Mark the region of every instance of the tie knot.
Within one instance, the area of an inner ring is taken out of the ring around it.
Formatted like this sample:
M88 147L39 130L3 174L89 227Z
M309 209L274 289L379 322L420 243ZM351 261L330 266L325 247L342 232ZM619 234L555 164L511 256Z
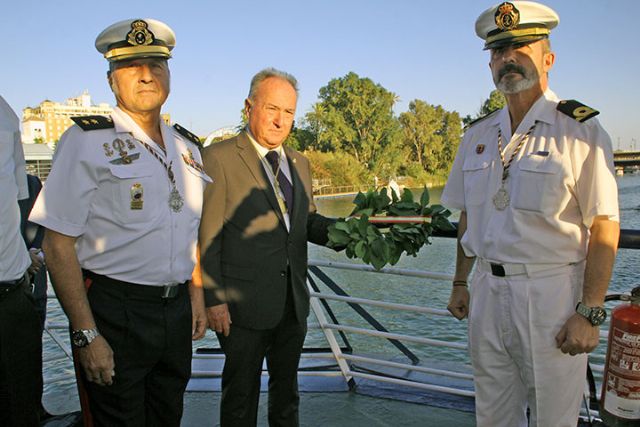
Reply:
M274 174L277 169L279 164L279 154L275 151L269 151L266 155L266 157L274 172Z

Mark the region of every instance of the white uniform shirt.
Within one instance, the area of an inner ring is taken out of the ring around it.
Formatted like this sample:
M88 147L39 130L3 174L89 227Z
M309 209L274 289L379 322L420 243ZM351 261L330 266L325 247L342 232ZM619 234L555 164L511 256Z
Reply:
M506 107L474 125L465 133L442 196L442 203L449 207L467 211L467 231L460 241L467 255L504 263L538 264L563 264L581 261L586 257L589 230L595 216L603 215L618 222L618 205L611 140L597 120L593 118L581 123L557 110L558 97L549 89L535 102L512 137L508 111ZM492 201L501 184L502 167L498 152L498 129L501 129L505 159L509 159L519 140L536 121L534 130L511 165L505 185L510 198L510 205L504 210L497 210Z
M271 150L257 143L249 131L246 132L250 140L255 148L274 191L279 193L279 197L284 201L284 195L275 184L275 179L276 179L271 166L269 162L266 158L267 153ZM292 176L285 152L281 145L274 150L279 154L280 169L279 173L283 173L293 187L293 181L291 177ZM288 212L282 212L287 230L290 230L290 217Z
M197 147L172 128L162 123L161 130L167 153L163 152L126 113L117 108L112 115L114 128L84 131L78 126L71 127L62 137L58 147L52 170L30 216L30 220L65 235L77 237L76 250L81 267L119 280L140 284L157 285L186 281L191 278L195 260L195 251L204 187L211 179L197 167L202 161ZM139 141L147 143L172 167L178 190L184 200L182 211L176 214L169 206L169 197L172 186L165 167ZM142 191L142 209L136 209L136 197ZM128 164L122 162L121 147L132 161Z
M18 117L4 99L0 95L0 281L12 281L20 278L25 272L31 263L29 255L20 230L20 212L18 200L28 198L28 191L24 157L20 137Z

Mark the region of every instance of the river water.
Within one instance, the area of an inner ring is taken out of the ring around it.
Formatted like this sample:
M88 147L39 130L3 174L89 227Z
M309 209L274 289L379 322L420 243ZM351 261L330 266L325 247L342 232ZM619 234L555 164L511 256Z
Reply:
M324 269L350 296L444 309L449 298L450 284L444 281L391 276L379 274ZM466 342L466 321L460 322L448 317L385 310L375 307L365 307L369 312L391 332L447 341ZM432 245L423 247L417 257L403 257L395 267L453 273L455 260L455 239L435 238ZM621 224L622 228L640 229L640 174L618 177ZM619 250L609 291L616 292L625 292L640 284L640 250ZM53 414L79 409L74 380L70 377L45 387L45 405ZM431 347L408 343L408 347L427 365L432 361L468 363L466 352L439 347ZM366 337L352 334L349 339L355 353L382 353L398 356L398 350L383 339ZM347 198L318 200L316 204L320 213L334 217L348 215L353 207L351 203L352 197ZM330 302L329 304L342 324L359 327L368 327L367 323L358 316L344 303ZM358 262L347 258L344 254L310 244L310 258L347 262ZM70 362L65 359L45 364L45 380L73 372ZM67 321L55 300L50 300L48 321L58 323ZM306 346L325 346L326 342L321 332L310 327ZM194 349L201 347L218 347L214 333L208 332L204 340L194 343ZM45 357L59 350L50 338L45 337ZM430 189L432 203L438 203L442 188ZM595 359L601 364L605 343L602 339ZM65 331L58 331L61 337L68 343ZM309 321L310 325L317 323L311 314ZM452 219L457 220L455 214Z

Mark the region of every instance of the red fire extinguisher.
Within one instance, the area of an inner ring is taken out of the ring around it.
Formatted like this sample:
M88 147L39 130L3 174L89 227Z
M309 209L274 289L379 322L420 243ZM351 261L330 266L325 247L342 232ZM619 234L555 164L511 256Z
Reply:
M600 416L607 427L628 427L640 425L640 286L632 289L631 296L623 295L609 296L606 300L617 299L626 300L631 303L618 306L612 311L609 331L607 352L602 389L600 407Z

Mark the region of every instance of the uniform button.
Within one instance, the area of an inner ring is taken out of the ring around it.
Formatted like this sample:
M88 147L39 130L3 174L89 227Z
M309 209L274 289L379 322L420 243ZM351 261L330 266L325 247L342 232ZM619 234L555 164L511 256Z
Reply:
M286 276L286 272L285 271L281 271L280 274L281 277L285 277Z

